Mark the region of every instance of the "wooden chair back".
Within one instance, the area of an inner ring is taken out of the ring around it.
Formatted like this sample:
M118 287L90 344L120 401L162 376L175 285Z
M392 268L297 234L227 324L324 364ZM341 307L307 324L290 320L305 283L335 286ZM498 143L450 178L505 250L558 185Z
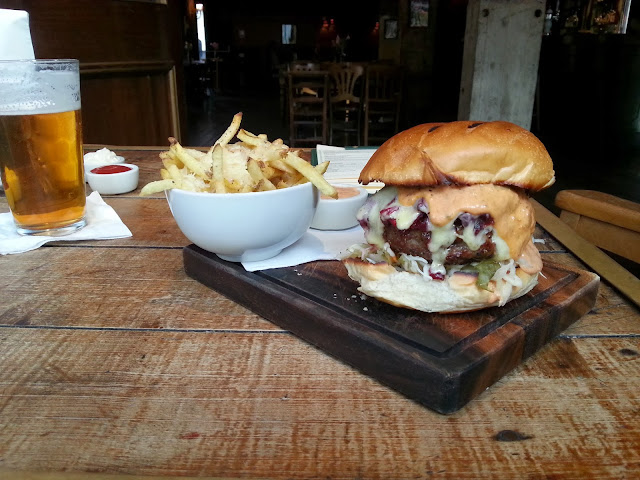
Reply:
M330 120L329 131L329 141L333 146L336 132L341 132L344 136L344 144L360 145L361 128L361 90L364 67L358 64L342 63L331 64L328 70L331 81L331 94L329 104L329 116Z
M347 101L359 103L361 99L360 92L357 91L359 81L364 73L364 67L358 64L336 63L329 66L329 73L331 77L332 85L331 103Z
M387 64L372 64L367 67L365 75L365 81L363 107L363 144L366 145L382 143L391 136L399 131L401 108L403 95L404 77L404 70L398 66Z
M290 70L287 74L288 91L289 125L290 134L289 139L289 147L314 146L320 143L327 144L328 120L328 77L326 71L318 70Z
M562 190L556 195L555 203L561 210L560 218L584 238L599 247L636 263L640 263L640 204L601 192L588 190Z

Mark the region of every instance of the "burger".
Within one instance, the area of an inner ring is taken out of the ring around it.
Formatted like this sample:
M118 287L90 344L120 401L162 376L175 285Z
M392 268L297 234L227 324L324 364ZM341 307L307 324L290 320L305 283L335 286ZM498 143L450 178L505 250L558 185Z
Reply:
M382 182L385 186L370 197L356 215L364 231L365 243L351 246L342 260L350 277L360 284L358 291L392 305L428 312L452 313L476 310L492 306L503 306L509 301L527 293L535 286L542 267L541 257L533 242L535 224L534 211L528 195L552 185L555 179L552 161L543 144L530 132L514 124L502 121L484 122L458 121L447 123L431 123L419 125L399 133L388 140L375 152L361 172L359 182L365 185L373 181Z

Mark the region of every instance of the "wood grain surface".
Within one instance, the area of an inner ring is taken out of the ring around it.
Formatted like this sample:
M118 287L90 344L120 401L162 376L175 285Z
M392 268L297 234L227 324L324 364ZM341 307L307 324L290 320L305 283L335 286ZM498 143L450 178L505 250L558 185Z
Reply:
M437 414L334 358L188 277L183 269L182 249L186 244L162 198L139 198L136 193L105 198L134 233L132 238L97 242L57 242L27 253L0 257L0 478L130 478L141 476L298 479L415 478L494 479L638 478L640 474L640 376L640 311L603 280L593 309L547 345L459 411L447 416ZM544 261L589 269L561 244L538 227ZM158 176L157 151L122 151L127 160L142 166L141 184ZM5 198L0 197L0 211L8 211Z

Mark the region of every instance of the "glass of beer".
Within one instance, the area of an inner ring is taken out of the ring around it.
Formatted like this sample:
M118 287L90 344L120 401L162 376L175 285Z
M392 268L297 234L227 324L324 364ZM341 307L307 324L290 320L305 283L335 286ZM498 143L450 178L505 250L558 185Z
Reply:
M25 235L67 235L85 226L85 203L86 199L83 166L79 64L77 60L10 60L0 62L0 164L2 184L18 233Z

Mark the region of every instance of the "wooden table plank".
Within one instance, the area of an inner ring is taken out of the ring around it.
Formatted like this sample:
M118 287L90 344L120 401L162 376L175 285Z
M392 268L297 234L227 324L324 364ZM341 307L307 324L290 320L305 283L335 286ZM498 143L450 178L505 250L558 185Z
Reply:
M135 329L203 329L260 331L279 329L260 317L187 277L182 267L182 249L145 249L54 247L45 247L22 255L7 257L13 266L0 276L0 289L3 293L3 300L0 306L0 325L10 325Z
M57 323L78 326L129 328L182 328L186 325L195 329L219 328L224 329L268 329L277 327L186 276L183 269L181 248L109 248L113 241L105 241L94 247L53 245L15 256L8 256L2 259L7 268L0 277L0 289L4 297L0 305L0 324L28 323L35 325L49 325ZM640 334L637 309L630 305L611 288L601 284L595 308L567 331L577 335L617 335L627 333ZM568 254L543 254L556 263ZM126 310L119 307L124 303L130 306ZM104 302L110 296L113 302Z
M2 435L13 440L0 448L3 467L16 469L105 471L150 475L207 475L282 478L313 478L321 472L324 478L393 478L424 477L439 471L442 478L515 478L524 472L550 475L570 470L588 477L640 473L639 423L640 398L628 394L628 380L636 374L640 348L639 338L568 339L555 342L458 413L443 417L423 408L285 333L241 334L146 331L138 332L15 328L1 333L3 371L0 407L3 417L13 419L3 427Z

